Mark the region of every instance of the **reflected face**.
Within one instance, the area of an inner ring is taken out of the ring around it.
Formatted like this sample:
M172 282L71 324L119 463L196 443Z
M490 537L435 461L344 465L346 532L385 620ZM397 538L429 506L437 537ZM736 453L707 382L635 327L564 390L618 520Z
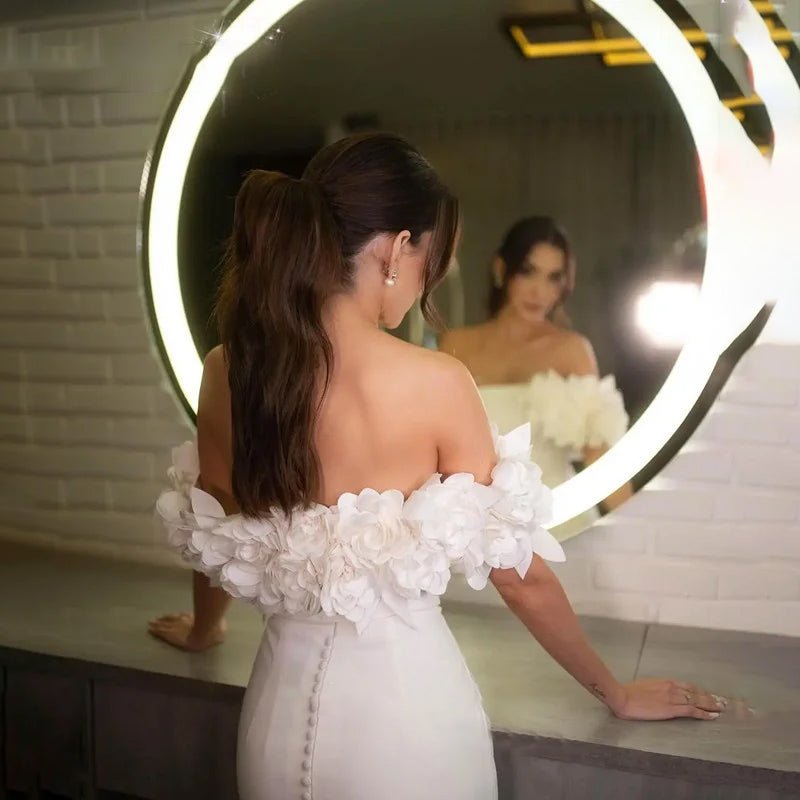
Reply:
M532 323L544 322L562 299L567 280L567 266L564 251L550 244L542 242L534 246L525 257L521 271L509 279L507 287L507 305L521 318Z
M426 232L420 238L416 246L409 241L403 246L395 266L397 273L395 286L385 288L382 315L382 322L386 328L393 329L398 327L416 300L420 297L422 290L422 281L432 236L432 232Z

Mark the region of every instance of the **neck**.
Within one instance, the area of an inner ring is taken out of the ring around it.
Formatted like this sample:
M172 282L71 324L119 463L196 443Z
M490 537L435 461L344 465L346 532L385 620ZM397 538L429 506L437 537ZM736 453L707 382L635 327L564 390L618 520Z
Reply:
M342 352L353 352L350 345L360 339L367 333L376 331L379 327L380 313L380 305L369 298L362 297L358 292L334 294L328 301L323 312L323 324L333 346L335 356Z
M513 342L521 342L529 339L534 338L544 330L548 324L546 318L540 321L534 322L521 318L510 306L506 306L499 311L495 319L495 324L505 337Z

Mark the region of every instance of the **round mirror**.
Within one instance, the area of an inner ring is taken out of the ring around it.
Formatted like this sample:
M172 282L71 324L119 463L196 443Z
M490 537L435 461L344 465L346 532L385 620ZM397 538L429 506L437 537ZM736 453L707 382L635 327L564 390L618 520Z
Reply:
M177 279L193 347L200 356L217 343L211 312L221 256L230 226L236 192L249 169L271 169L299 176L308 160L324 144L356 130L382 129L400 133L417 144L462 201L463 229L457 260L436 297L445 330L428 330L415 312L397 333L416 343L449 351L470 367L491 417L503 431L531 422L535 452L547 483L556 488L614 446L657 396L685 341L698 306L705 262L704 200L695 146L684 115L663 75L636 41L598 6L562 0L537 4L535 13L522 13L514 0L407 0L401 7L372 0L305 0L258 31L247 28L248 47L226 39L251 3L241 3L206 44L206 51L190 69L175 108L195 117L195 133L182 143L190 149L177 222ZM561 539L577 533L639 488L635 474L597 505L579 510L555 529ZM722 94L741 95L735 79L706 44L694 44L695 57L705 63ZM679 3L670 6L674 24L689 32L695 24ZM150 234L148 274L154 295L153 230ZM165 124L164 136L175 130L178 113ZM198 98L218 83L211 101ZM171 169L159 152L158 171ZM145 212L152 212L152 180Z

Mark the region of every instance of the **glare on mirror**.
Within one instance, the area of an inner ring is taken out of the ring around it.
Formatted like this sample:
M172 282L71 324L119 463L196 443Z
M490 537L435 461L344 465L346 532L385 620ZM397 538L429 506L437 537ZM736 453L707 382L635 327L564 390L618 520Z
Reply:
M625 35L614 22L589 5L581 11L573 0L525 2L510 0L407 0L401 6L368 0L305 0L235 62L200 135L192 158L181 213L181 284L190 324L201 355L217 342L210 316L220 260L231 221L235 194L247 170L261 167L299 176L310 157L324 144L356 130L387 129L408 137L427 156L462 202L463 228L456 262L435 297L445 328L432 331L415 312L397 333L417 343L446 350L470 367L490 416L503 431L531 422L535 456L549 485L558 485L614 444L656 395L690 330L704 263L703 201L694 148L678 106L659 71L634 49L627 58L559 53L559 41ZM636 486L623 486L600 507L559 527L557 534L566 539L627 498ZM725 70L706 48L699 55L724 78ZM524 43L542 43L546 56L527 57Z

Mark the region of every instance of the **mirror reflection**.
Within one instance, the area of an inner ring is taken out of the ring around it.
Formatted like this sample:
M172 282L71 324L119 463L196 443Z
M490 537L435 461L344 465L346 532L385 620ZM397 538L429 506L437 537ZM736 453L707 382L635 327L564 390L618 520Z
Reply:
M461 201L463 223L457 259L435 298L443 323L441 331L426 328L419 313L412 313L397 333L411 341L450 352L471 370L490 415L502 432L528 421L533 425L535 460L542 466L545 482L554 487L612 447L655 396L677 355L702 275L702 255L689 267L671 254L698 230L703 214L694 148L680 110L656 67L587 57L523 58L508 21L532 10L513 0L410 0L400 9L372 0L305 0L236 62L205 125L192 160L181 215L182 290L200 354L217 343L210 314L219 263L232 216L233 200L247 170L260 167L299 176L310 157L324 144L358 130L382 129L402 134L420 148ZM561 527L559 537L568 537L629 496L635 486L622 486L596 510ZM536 14L548 12L550 38L569 35L563 12L571 2L534 3Z

